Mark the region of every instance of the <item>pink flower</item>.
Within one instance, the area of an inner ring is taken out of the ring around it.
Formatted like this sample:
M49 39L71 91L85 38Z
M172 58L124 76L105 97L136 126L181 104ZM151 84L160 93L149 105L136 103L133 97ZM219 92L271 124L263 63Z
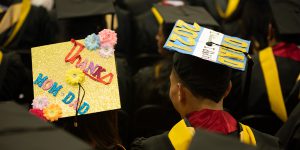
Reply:
M113 31L108 29L104 29L98 34L100 41L100 46L103 47L109 47L113 48L117 42L117 34Z
M43 114L43 110L37 109L30 109L29 112L39 118L45 121L46 121L46 119Z
M38 109L42 110L44 108L48 106L49 102L48 103L48 98L45 96L39 96L37 97L33 100L33 101L32 105L34 109Z

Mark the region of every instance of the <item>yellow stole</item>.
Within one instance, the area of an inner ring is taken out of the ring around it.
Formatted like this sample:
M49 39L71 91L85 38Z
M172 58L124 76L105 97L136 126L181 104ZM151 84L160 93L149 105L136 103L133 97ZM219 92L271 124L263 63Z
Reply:
M287 118L287 114L285 105L281 89L280 81L276 63L272 48L268 47L259 52L259 60L261 65L264 78L268 96L269 101L271 109L283 122L286 122Z
M195 133L195 129L192 127L188 127L186 124L184 119L183 119L177 123L170 131L168 135L168 137L172 144L175 150L187 150ZM249 127L245 125L241 124L243 130L244 131L240 132L240 139L242 143L249 144L254 146L256 145L256 141L253 133L250 127Z
M0 51L0 65L1 63L3 58L3 54L1 50Z
M163 21L163 17L161 15L155 7L152 7L151 10L157 21L158 21L159 25L162 25Z
M0 23L0 34L1 34L15 24L16 24L8 38L4 43L2 46L5 47L10 44L15 37L16 35L19 31L27 17L31 7L31 1L29 0L23 0L21 1L23 2L14 4L8 8Z
M222 10L221 6L217 3L216 2L216 7L217 11L220 16L220 17L225 19L230 17L236 10L238 7L240 0L228 0L227 8L226 8L225 12Z

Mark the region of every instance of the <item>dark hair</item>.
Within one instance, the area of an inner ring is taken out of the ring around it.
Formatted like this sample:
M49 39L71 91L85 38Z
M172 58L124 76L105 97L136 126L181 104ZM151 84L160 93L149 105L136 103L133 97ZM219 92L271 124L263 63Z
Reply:
M74 127L74 117L66 118L61 118L58 123L58 125L63 127L64 128L68 131L94 146L96 149L103 150L103 149L108 150L116 150L121 143L121 142L118 131L117 116L117 110L111 110L113 111L108 111L90 114L86 115L78 116L78 127Z
M260 45L259 49L263 49L267 47L268 45L268 38L267 40L268 34L268 27L271 22L272 17L271 10L269 6L268 0L248 0L245 4L243 13L242 17L243 27L245 31L245 37L243 38L250 39L253 37L258 41Z
M224 65L218 64L189 55L177 53L175 53L173 59L173 72L178 78L182 83L184 85L189 89L194 96L203 98L202 97L210 99L218 103L222 98L224 94L227 89L230 82L231 73L231 69Z
M175 24L176 23L170 23L168 24L164 24L163 27L163 31L164 37L167 41L167 39L171 33L173 28Z

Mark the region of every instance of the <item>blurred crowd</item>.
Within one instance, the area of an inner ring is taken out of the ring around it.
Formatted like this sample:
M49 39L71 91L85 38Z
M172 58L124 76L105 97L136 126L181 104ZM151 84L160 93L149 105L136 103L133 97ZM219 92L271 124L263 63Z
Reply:
M251 41L251 45L249 51L253 65L248 65L248 69L244 71L232 70L230 79L232 86L230 93L223 101L224 109L232 115L236 120L261 132L278 137L283 149L300 149L300 143L300 106L299 102L300 96L299 90L300 78L300 0L276 0L279 1L288 1L293 5L274 10L269 0L97 0L90 0L97 10L89 13L82 13L91 10L90 6L75 6L81 0L0 0L0 101L14 101L29 108L33 97L31 54L31 48L38 46L68 41L72 38L77 39L83 39L91 33L96 33L105 28L111 28L117 32L118 40L115 53L121 102L121 109L87 115L78 117L83 126L73 127L72 118L63 118L54 124L63 128L86 141L97 149L129 149L137 137L150 137L170 130L182 117L174 108L169 96L170 82L170 75L172 71L174 54L162 48L176 22L170 22L161 23L153 12L153 8L173 7L179 10L185 7L189 7L197 9L205 9L210 18L194 21L200 25L228 35ZM271 47L271 55L275 61L275 66L265 65L262 59ZM112 8L102 7L103 3L113 3ZM178 19L183 19L170 11L169 15ZM206 23L206 19L214 20L214 24ZM279 93L271 89L279 85ZM73 13L66 13L70 9Z

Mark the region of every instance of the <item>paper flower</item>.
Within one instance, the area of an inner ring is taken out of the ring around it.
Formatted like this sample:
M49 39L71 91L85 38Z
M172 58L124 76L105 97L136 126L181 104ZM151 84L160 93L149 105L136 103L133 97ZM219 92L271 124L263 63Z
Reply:
M52 122L58 120L62 115L62 111L61 107L57 104L52 104L47 107L43 109L44 117L48 120Z
M45 96L39 96L35 98L32 103L33 109L38 109L42 110L44 108L48 106L49 102L48 103L48 98Z
M111 47L101 47L99 51L100 56L105 57L103 58L108 58L114 55L114 53L115 49Z
M114 31L107 29L103 29L105 30L100 31L98 35L99 35L99 39L100 39L101 46L105 47L109 47L114 48L114 47L117 42L117 35Z
M83 82L85 78L85 76L81 69L75 68L77 69L71 69L66 72L66 81L67 83L72 85L76 85Z
M100 47L100 43L99 36L98 36L94 33L92 34L87 36L84 41L85 45L85 47L89 50L95 50L99 48Z
M43 110L37 109L30 109L29 112L35 116L45 121L46 121L46 119L43 114Z

